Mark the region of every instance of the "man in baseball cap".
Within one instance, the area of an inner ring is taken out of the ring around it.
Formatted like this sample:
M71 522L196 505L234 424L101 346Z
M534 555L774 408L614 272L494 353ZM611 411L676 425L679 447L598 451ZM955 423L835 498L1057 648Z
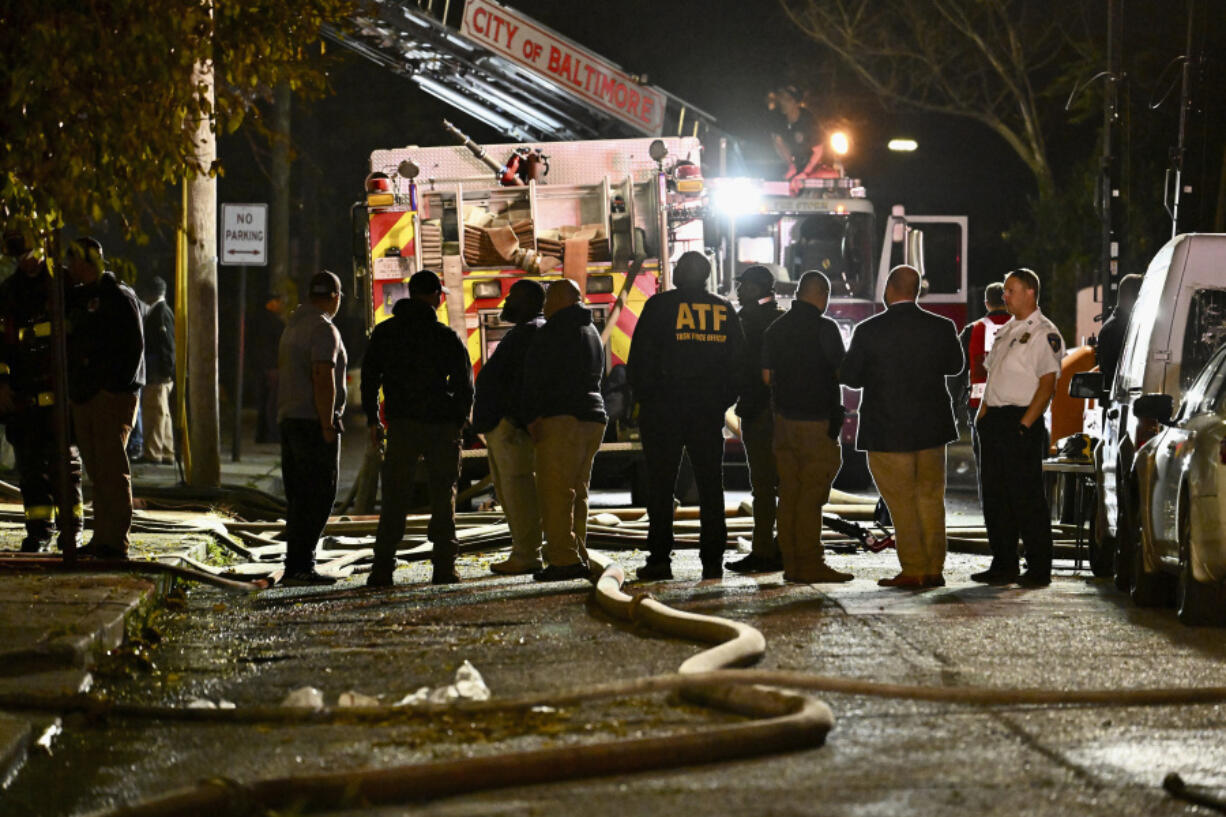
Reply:
M337 578L317 573L314 553L336 497L338 479L341 421L345 409L347 352L333 320L339 310L342 292L340 279L328 270L314 273L308 286L308 300L293 312L279 343L278 412L282 451L282 469L287 501L286 526L287 550L282 584L292 586L333 584Z
M312 298L319 296L326 297L335 295L340 296L344 293L339 277L330 271L324 270L314 274L310 280L309 293Z
M417 460L424 459L432 514L426 535L432 545L433 584L450 584L460 581L454 566L458 549L454 518L457 483L460 475L461 430L468 421L473 401L473 376L467 348L454 331L437 319L445 291L436 273L423 269L409 278L409 297L396 301L390 319L380 322L371 334L361 369L362 399L373 446L379 446L387 439L382 469L382 501L376 538L374 564L366 585L372 587L393 586L397 552L404 535L406 516L412 506ZM383 398L381 417L379 395L381 387Z
M746 574L774 572L782 569L783 565L775 532L779 477L773 448L774 424L770 388L762 380L762 349L765 332L784 313L774 297L775 275L764 265L753 265L744 270L738 278L737 293L740 309L738 313L746 342L740 399L735 410L740 419L740 430L751 482L754 524L751 553L726 565L727 569Z
M433 270L423 269L409 278L409 291L411 296L430 296L438 293L447 294L448 290L443 286L439 277Z

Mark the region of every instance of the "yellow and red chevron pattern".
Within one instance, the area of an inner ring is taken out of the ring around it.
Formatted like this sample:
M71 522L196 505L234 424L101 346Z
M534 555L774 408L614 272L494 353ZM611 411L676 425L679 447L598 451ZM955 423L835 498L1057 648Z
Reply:
M482 350L482 316L500 311L511 285L521 278L528 277L546 284L560 278L562 274L530 275L520 270L465 270L461 293L451 292L447 297L463 296L464 328L454 327L466 341L474 372L478 371L487 355ZM626 295L624 306L616 316L614 328L608 334L608 352L611 367L628 361L631 338L645 301L658 290L658 266L644 266ZM404 258L415 254L414 212L374 210L369 217L370 260L385 258L388 248L397 247ZM376 274L372 280L373 311L376 324L390 317L395 300L407 296L407 278L381 278ZM604 318L613 310L626 279L626 272L611 272L607 264L588 267L589 279L606 275L612 278L612 292L586 294L584 301ZM489 286L489 282L498 282L498 297L475 297L474 286L479 283ZM448 323L447 305L445 301L438 311L440 321Z

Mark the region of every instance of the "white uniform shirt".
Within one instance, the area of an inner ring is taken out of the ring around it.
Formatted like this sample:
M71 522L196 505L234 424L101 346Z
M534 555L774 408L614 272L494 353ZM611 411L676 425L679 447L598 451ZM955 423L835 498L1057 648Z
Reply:
M1040 378L1046 374L1059 373L1065 350L1064 343L1055 325L1037 309L1023 321L1014 318L1000 327L985 363L987 374L985 401L988 407L1017 406L1028 406L1037 390Z

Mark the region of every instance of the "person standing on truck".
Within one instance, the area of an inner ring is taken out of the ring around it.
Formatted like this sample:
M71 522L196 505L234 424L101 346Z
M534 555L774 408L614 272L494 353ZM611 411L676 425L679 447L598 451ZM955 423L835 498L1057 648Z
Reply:
M770 388L762 379L762 353L764 332L784 313L775 300L773 272L760 264L746 269L739 278L737 294L741 307L738 313L745 339L745 353L743 357L741 394L736 406L752 489L754 523L751 554L726 564L726 569L746 574L776 572L784 567L775 533L776 508L779 486L779 476L773 447L774 427Z
M980 476L981 463L979 439L975 428L975 420L983 395L987 377L985 363L999 329L1012 318L1004 304L1003 283L993 282L985 287L984 299L986 314L978 320L965 326L959 336L966 362L963 372L967 386L967 413L965 421L971 432L973 454L975 463L979 497L982 504L982 482Z
M1048 444L1043 415L1052 397L1064 354L1064 342L1057 328L1038 308L1040 284L1035 272L1024 268L1010 272L1004 283L1004 299L1013 319L999 331L986 363L987 383L976 423L982 449L983 511L993 558L988 569L970 576L975 581L999 586L1015 582L1025 587L1041 587L1050 584L1052 549L1049 506L1043 484L1042 461ZM1025 548L1027 572L1019 575L1018 555L1019 535Z
M476 393L473 417L473 431L483 435L487 448L489 466L497 498L509 525L512 545L509 558L490 565L491 571L498 574L522 574L540 571L542 534L536 490L534 445L521 413L525 357L536 333L544 323L542 312L546 292L539 282L522 278L511 286L501 312L501 320L515 325L502 338L476 378Z
M801 276L791 309L765 330L759 376L772 389L774 416L773 453L779 469L779 544L785 581L803 583L849 582L854 575L833 569L825 563L821 540L822 510L841 465L841 449L838 440L845 418L837 372L845 354L841 334L835 322L824 314L830 295L830 282L821 272L807 271Z
M346 400L345 380L347 364L347 351L333 320L340 308L342 289L340 279L328 270L315 273L309 282L308 299L293 312L279 345L278 417L280 428L283 483L286 496L286 556L282 584L289 586L334 585L336 578L319 574L315 568L315 551L335 501L338 480L341 422Z
M693 251L684 253L675 264L673 278L677 288L655 294L647 300L637 322L626 369L639 404L639 426L648 478L649 556L636 575L641 580L671 579L671 553L673 546L674 492L683 449L689 454L700 503L700 553L703 579L723 578L723 556L727 541L722 474L724 412L737 400L743 369L744 340L738 316L728 300L705 289L711 266L704 254Z
M106 269L101 244L94 238L82 237L69 244L68 273L74 285L67 293L66 314L68 328L68 382L74 432L93 491L94 532L89 543L78 553L99 558L126 559L133 508L130 467L126 447L136 416L138 394L145 381L144 340L137 295Z
M418 457L425 460L431 515L426 535L432 545L432 584L441 585L459 582L455 567L458 545L455 526L455 500L461 460L461 432L473 407L473 374L467 350L454 331L438 321L437 312L446 293L436 272L423 269L409 278L409 296L394 303L391 318L377 325L371 335L361 369L362 400L373 446L388 445L381 470L382 496L372 572L366 581L369 587L392 587L397 551L403 539L407 514L411 503ZM380 416L379 390L382 386L386 432Z
M856 448L867 452L869 469L893 520L901 573L878 581L879 585L889 587L931 587L944 585L943 570L947 547L945 521L946 446L957 438L953 407L945 379L962 371L965 362L955 327L949 319L922 309L917 302L921 287L921 274L912 266L900 265L889 271L885 291L886 310L857 324L840 372L842 384L862 390Z
M772 134L776 153L789 165L785 178L789 183L791 195L797 195L803 187L804 179L814 176L821 163L824 151L825 135L815 116L803 103L803 94L792 84L775 91L773 101L783 118L784 132Z
M70 440L67 461L61 460L56 433L54 413L56 379L51 327L51 286L63 286L62 278L54 278L47 263L39 260L21 230L14 227L4 233L4 253L16 259L16 271L0 285L0 412L7 440L13 446L23 507L26 534L21 544L21 552L43 552L49 549L58 527L58 544L61 551L70 543L79 547L83 527L81 481L82 464L76 444ZM68 467L69 502L59 496L58 469ZM72 508L67 518L59 516L60 509Z
M589 309L583 306L580 287L571 279L559 279L548 286L544 306L545 323L534 336L525 359L522 398L522 416L535 443L537 494L545 540L544 555L547 567L532 574L535 581L548 582L587 578L589 574L585 542L588 495L592 464L605 432L607 417L600 388L605 365L604 350Z
M1111 315L1103 324L1100 330L1095 351L1099 368L1102 373L1103 390L1110 394L1115 373L1117 369L1123 345L1125 332L1139 293L1144 276L1137 274L1131 274L1121 277L1118 288L1117 303Z

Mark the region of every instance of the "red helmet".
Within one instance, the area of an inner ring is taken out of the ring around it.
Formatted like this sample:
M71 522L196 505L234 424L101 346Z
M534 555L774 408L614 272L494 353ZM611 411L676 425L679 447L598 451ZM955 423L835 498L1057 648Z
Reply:
M365 189L367 193L382 192L392 192L392 187L390 178L384 173L376 171L369 173L365 180Z

